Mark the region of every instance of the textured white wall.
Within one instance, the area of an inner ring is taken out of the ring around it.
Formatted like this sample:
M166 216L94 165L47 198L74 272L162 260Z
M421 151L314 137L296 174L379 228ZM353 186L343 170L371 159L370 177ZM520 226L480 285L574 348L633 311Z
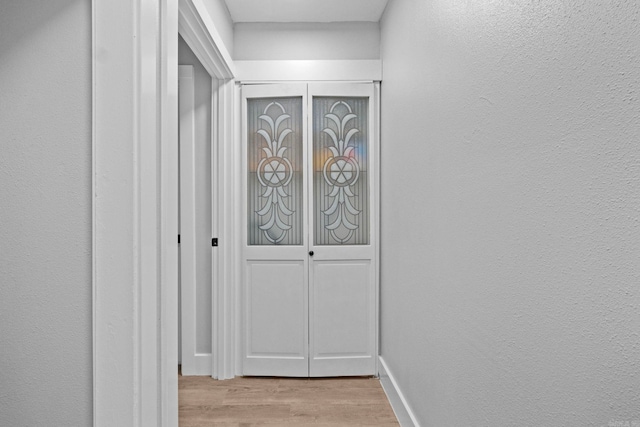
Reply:
M384 78L382 96L382 353L423 426L527 426L605 426L612 422L640 423L640 52L640 4L633 0L595 2L572 0L512 1L391 0L381 23L381 52Z
M195 154L196 168L195 172L196 186L196 230L197 234L196 251L196 350L200 353L212 353L212 333L211 286L212 282L211 243L212 232L211 221L212 216L211 203L211 77L183 39L179 36L179 65L194 65L195 103Z
M341 60L380 59L380 31L378 23L364 22L350 23L237 23L234 27L234 50L233 57L237 60Z
M215 27L227 49L230 54L234 51L234 35L233 22L230 15L224 0L202 0L206 8L214 23Z
M86 426L92 423L91 251L91 0L0 1L0 367L0 426Z

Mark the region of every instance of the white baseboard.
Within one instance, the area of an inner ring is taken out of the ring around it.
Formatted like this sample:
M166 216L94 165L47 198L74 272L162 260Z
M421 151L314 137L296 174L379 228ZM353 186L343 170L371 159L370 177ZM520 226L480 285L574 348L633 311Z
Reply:
M401 427L420 427L418 422L393 376L383 358L379 355L379 375L381 383Z
M182 370L182 376L206 376L204 375L212 376L212 357L211 353L197 353L191 357L183 357Z

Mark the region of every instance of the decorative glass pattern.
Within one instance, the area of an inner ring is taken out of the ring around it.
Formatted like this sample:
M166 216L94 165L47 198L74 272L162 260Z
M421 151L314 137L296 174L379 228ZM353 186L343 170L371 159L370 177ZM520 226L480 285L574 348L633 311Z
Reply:
M303 196L302 139L302 97L292 98L260 98L247 100L248 185L248 245L301 245L303 241L303 231L302 206Z
M369 229L368 118L368 98L313 97L313 106L314 226L314 245L368 245L370 236Z

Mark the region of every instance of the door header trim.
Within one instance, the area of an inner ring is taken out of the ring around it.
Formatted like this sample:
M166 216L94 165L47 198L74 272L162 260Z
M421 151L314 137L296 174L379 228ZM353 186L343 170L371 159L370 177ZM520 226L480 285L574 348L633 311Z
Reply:
M378 60L271 60L251 61L235 61L236 73L236 80L242 83L267 82L302 81L306 82L317 81L382 81L382 62Z

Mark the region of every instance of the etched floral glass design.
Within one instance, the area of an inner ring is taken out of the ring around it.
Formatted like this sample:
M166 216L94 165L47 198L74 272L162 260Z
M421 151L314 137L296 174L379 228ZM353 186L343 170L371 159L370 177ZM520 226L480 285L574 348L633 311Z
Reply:
M248 245L302 245L303 235L302 203L303 199L302 134L302 97L292 98L260 98L247 100L248 186Z
M313 97L313 160L314 174L313 178L314 194L314 245L369 245L369 185L368 162L368 98L320 97Z

